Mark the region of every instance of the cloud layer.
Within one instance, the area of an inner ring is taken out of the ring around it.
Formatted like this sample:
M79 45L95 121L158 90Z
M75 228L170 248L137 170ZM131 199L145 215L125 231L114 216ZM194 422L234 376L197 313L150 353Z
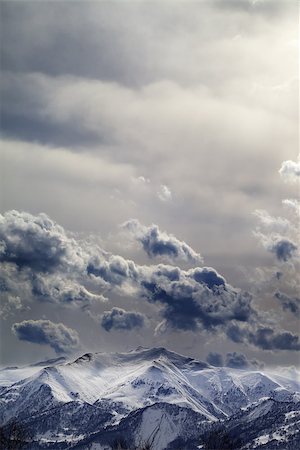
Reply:
M33 216L27 213L13 211L1 216L2 250L1 259L7 269L6 278L2 284L2 291L8 294L15 290L12 278L15 273L19 273L19 280L18 293L22 291L23 285L33 300L55 302L76 307L104 300L103 292L116 293L146 301L158 307L163 321L156 327L157 333L169 330L216 333L222 332L235 342L249 344L264 350L300 350L299 337L286 331L272 329L264 324L264 318L254 306L251 294L231 286L215 269L208 267L196 267L185 270L175 266L160 264L147 266L104 251L99 247L91 246L86 242L77 240L68 236L64 229L44 215ZM114 307L111 311L106 311L102 316L102 326L108 331L112 329L130 329L144 325L144 314ZM171 242L180 249L186 245L172 236ZM188 247L188 251L194 256L194 251Z
M282 315L283 302L274 296L274 292L286 293L292 299L296 298L299 255L296 216L300 207L292 192L299 171L295 156L298 150L298 38L297 5L292 1L213 1L176 3L172 7L146 2L5 2L2 6L1 87L3 137L1 143L4 193L0 221L0 282L3 325L9 335L12 322L20 322L25 318L46 317L55 321L59 310L60 321L68 323L72 314L88 348L105 342L106 349L119 350L135 344L134 332L109 334L94 319L106 311L112 321L126 323L126 312L149 315L149 326L144 327L141 345L155 345L161 340L182 353L190 345L198 358L204 345L194 345L195 338L210 348L210 340L224 341L225 351L231 351L232 341L238 339L242 347L248 346L276 362L273 350L298 348L297 327L290 305ZM145 255L116 231L119 224L136 217L139 221L132 236L144 250ZM262 245L258 247L250 230L255 227L253 211L268 208L272 213L262 212L256 235ZM252 273L263 265L268 266L262 275L266 288L264 292ZM8 359L19 354L13 338L5 350ZM287 218L281 215L281 197L284 201ZM278 169L285 158L279 174L290 183L280 183ZM292 358L283 350L281 355L289 364ZM287 313L289 332L282 329ZM116 307L125 312L112 314ZM202 254L208 267L203 267Z

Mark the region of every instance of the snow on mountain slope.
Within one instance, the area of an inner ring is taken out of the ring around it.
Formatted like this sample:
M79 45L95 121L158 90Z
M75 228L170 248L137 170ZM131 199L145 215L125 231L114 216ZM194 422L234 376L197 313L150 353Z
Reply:
M66 362L65 356L56 358L44 361L38 362L26 367L20 367L14 366L2 368L0 370L0 386L8 386L13 384L25 378L27 378L33 375L41 370L41 367L47 367L52 366L56 364L62 364Z
M52 361L48 367L37 365L24 369L24 378L10 385L14 378L19 379L21 369L5 369L2 379L10 379L8 385L0 387L0 424L7 424L13 417L25 423L41 438L45 432L53 443L58 437L91 433L108 426L116 427L137 410L137 437L145 438L155 430L159 421L161 431L157 434L155 448L164 448L166 436L174 435L174 427L180 430L180 418L188 414L195 414L194 422L215 422L226 419L238 412L254 406L254 414L263 415L261 402L269 398L282 402L295 402L300 399L300 385L298 381L276 373L213 367L203 362L174 353L162 348L145 349L141 348L127 353L88 353L68 364L64 360ZM74 415L79 419L83 416L84 430L76 430Z

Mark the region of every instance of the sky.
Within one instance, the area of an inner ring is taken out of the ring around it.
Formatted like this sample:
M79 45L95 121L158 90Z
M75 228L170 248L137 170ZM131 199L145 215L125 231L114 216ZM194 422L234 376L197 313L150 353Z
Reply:
M1 1L1 180L0 213L1 365L26 364L60 354L70 358L88 351L128 351L137 347L161 346L219 365L225 364L232 367L295 366L299 364L299 335L300 300L299 291L299 184L298 5L296 1L251 0L169 1L27 1Z

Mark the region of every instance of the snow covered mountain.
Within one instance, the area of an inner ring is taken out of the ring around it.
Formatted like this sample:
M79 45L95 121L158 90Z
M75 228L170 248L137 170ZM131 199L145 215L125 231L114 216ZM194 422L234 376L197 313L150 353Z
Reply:
M283 448L298 448L300 440L300 385L298 381L279 374L268 372L213 367L203 362L174 353L163 348L144 349L140 348L132 352L110 354L104 353L86 354L71 363L61 359L51 361L21 369L9 368L0 370L0 420L3 441L17 431L24 442L30 441L21 448L34 449L51 448L55 449L76 448L111 449L123 442L123 448L136 448L148 443L156 450L206 448L213 436L221 436L219 443L231 438L230 448Z

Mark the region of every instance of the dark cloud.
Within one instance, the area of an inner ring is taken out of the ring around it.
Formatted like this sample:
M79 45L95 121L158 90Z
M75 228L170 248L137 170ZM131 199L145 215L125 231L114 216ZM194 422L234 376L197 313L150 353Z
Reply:
M119 330L129 331L135 328L140 328L144 326L145 320L145 316L139 312L131 311L125 311L124 309L113 307L112 310L104 312L101 319L101 325L106 331L110 331L114 329Z
M12 326L12 330L18 339L29 342L42 345L49 345L57 353L66 353L71 352L79 346L79 339L78 334L75 330L68 328L61 323L54 323L48 320L26 320L20 323L16 323Z
M203 267L205 268L196 268L191 271L192 277L199 283L203 283L208 286L208 288L212 289L218 287L218 286L222 286L224 287L226 283L226 280L212 268L208 267Z
M249 335L249 342L260 348L264 350L289 350L300 351L300 342L298 336L286 331L282 332L276 332L272 329L267 327L259 327L256 332Z
M223 357L221 354L213 352L211 352L207 355L206 360L210 365L212 365L218 367L222 367L224 363L223 362Z
M226 282L226 280L213 269L208 267L185 270L169 265L161 264L150 266L144 266L138 265L131 261L119 256L102 253L91 257L87 265L87 273L93 278L103 280L109 288L117 288L127 292L126 287L130 284L135 287L137 293L150 302L163 304L162 316L165 320L166 325L174 329L189 330L205 329L211 331L217 327L225 325L229 320L246 321L255 314L251 304L252 298L249 293L236 290Z
M276 256L279 261L283 261L285 262L292 258L297 249L297 246L291 241L287 239L281 239L274 243L271 247L271 252L275 253Z
M137 264L120 256L107 253L97 246L90 246L68 236L64 229L43 214L35 216L29 214L12 211L1 216L0 232L2 253L1 258L5 271L4 278L1 283L3 293L23 298L24 294L37 300L63 304L88 305L94 300L104 300L103 293L109 291L128 296L134 295L161 306L160 312L163 319L161 329L214 332L225 330L229 339L235 342L250 344L265 350L299 350L299 338L288 332L276 332L257 323L265 323L253 305L251 294L234 288L215 269L208 267L198 267L185 270L170 265L162 264L148 266ZM115 308L103 314L102 325L105 329L129 329L143 324L143 315L135 312L127 312L121 309ZM18 282L12 281L16 274Z
M127 229L134 237L138 241L142 244L144 250L150 258L160 256L164 256L171 260L182 259L182 260L198 264L203 262L201 255L193 250L191 247L184 242L179 240L171 234L161 231L157 225L152 225L148 227L144 226L136 219L133 219L123 224L123 228Z
M237 343L251 344L263 350L277 350L300 351L300 341L298 336L288 331L276 330L266 326L265 327L260 325L252 324L252 328L247 325L243 327L237 324L232 324L227 327L226 334L228 338Z
M98 278L102 279L107 283L113 286L117 285L121 285L127 281L132 281L130 282L138 281L138 268L134 262L117 255L109 255L104 253L100 256L91 257L89 261L86 269L88 274Z
M226 334L229 339L236 343L243 343L246 338L247 334L245 330L241 328L238 324L236 324L232 323L234 324L229 324L229 325L226 330Z
M261 362L255 359L249 360L245 354L237 352L228 352L226 355L225 362L225 366L233 368L242 369L250 367L258 369L259 368L260 369L264 367L264 363Z
M32 268L35 272L52 272L59 267L57 266L72 267L83 262L79 247L74 240L68 237L62 227L52 220L45 214L41 214L34 216L26 212L10 211L0 215L0 262L10 262L16 264L19 268L28 267Z
M233 352L231 353L227 353L225 363L226 366L228 367L241 369L246 368L249 366L249 363L245 355L241 353Z
M289 311L299 318L300 316L300 299L295 297L291 297L279 291L274 294L274 296L280 303L284 311Z
M12 304L12 297L19 298L29 301L34 298L40 301L67 304L83 303L87 304L93 301L103 301L104 297L99 292L99 286L93 286L95 292L91 291L89 276L86 272L86 265L89 257L89 252L83 249L79 242L67 235L64 229L45 214L32 215L24 212L10 211L0 216L0 259L2 271L0 279L0 288L7 304Z
M221 277L212 269L205 268L203 269L198 268L186 271L168 266L159 265L151 270L145 270L140 274L141 284L144 289L144 295L149 301L162 303L165 307L162 313L167 325L175 329L190 330L204 329L213 331L216 327L225 325L229 320L246 321L254 314L251 304L252 297L249 293L236 291ZM206 282L209 278L209 271L213 271L212 279L223 280L223 284L217 285L210 282L209 286ZM204 281L200 272L204 271Z
M223 361L223 356L219 353L210 352L207 356L206 361L210 364L214 366L219 367L226 366L232 368L243 369L248 367L252 367L259 368L263 367L263 363L256 360L249 360L243 353L233 352L229 352L226 354L225 363Z

